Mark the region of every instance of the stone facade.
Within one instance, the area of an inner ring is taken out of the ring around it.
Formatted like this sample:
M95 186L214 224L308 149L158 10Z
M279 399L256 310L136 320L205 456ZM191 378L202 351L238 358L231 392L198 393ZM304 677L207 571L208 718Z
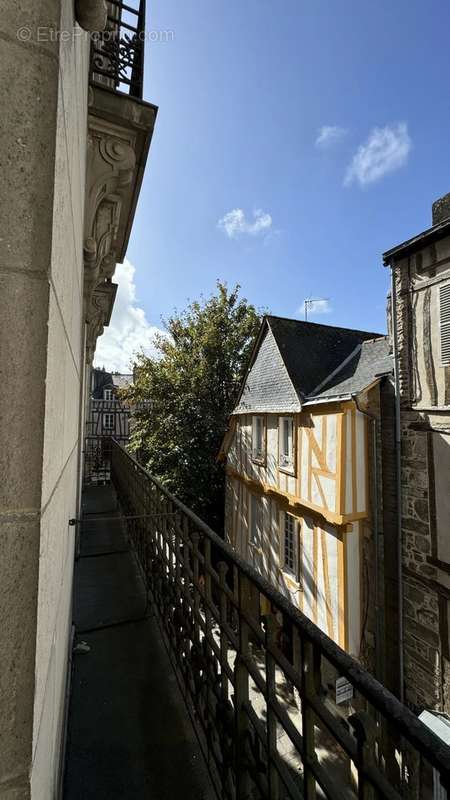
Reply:
M5 800L50 800L58 795L63 750L71 627L71 604L75 530L68 521L79 516L85 402L89 386L86 380L97 336L108 322L114 298L113 274L116 262L124 257L156 113L154 106L89 84L89 38L77 24L72 0L24 1L4 4L0 20L1 52L0 103L4 111L0 125L0 158L3 190L0 211L0 368L1 372L0 489L0 799ZM88 3L78 1L77 10L86 27L91 10L104 19L104 2Z
M84 332L82 299L83 285L82 243L85 184L88 71L88 41L85 35L73 36L72 2L35 3L8 4L1 16L1 105L10 111L2 116L1 135L3 201L1 207L0 269L2 276L0 327L2 382L0 452L2 482L0 505L1 552L0 647L0 798L54 798L58 779L64 720L68 654L71 626L71 595L73 564L73 530L68 527L68 517L77 515L80 448L80 413L83 389ZM67 31L67 38L37 41L37 30ZM23 43L17 33L26 25L32 40Z
M445 507L450 491L450 437L450 406L448 402L448 368L442 361L440 349L439 288L450 280L450 232L440 218L435 218L436 231L428 231L395 252L385 254L385 261L392 265L396 312L394 334L396 330L399 395L400 399L402 567L403 575L404 675L405 700L416 712L425 708L450 712L450 698L448 690L449 655L448 605L450 597L450 566L439 531L439 520L448 529L448 515ZM440 201L435 208L435 214L448 212L448 202Z

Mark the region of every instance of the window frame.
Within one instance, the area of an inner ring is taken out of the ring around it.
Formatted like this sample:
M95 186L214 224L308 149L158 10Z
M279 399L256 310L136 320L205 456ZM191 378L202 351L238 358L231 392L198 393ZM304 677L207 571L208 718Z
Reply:
M114 419L115 415L113 413L109 412L104 412L102 416L102 429L105 430L111 431L115 430L115 423ZM106 424L106 418L110 418L112 423L111 425Z
M300 557L300 553L301 547L300 543L301 525L299 518L287 511L282 510L280 515L281 519L280 554L281 569L284 574L288 576L290 580L295 582L298 587L301 588ZM293 540L292 542L294 551L293 558L296 569L292 569L286 562L286 522L289 517L292 521L293 527Z
M267 447L266 434L267 428L265 415L257 414L252 415L251 430L251 458L254 463L261 465L265 465L266 461L266 451ZM260 454L255 451L255 431L258 418L261 422L261 442L262 448Z
M278 418L278 469L281 471L293 476L296 476L296 422L294 416L290 415L280 415ZM291 427L292 434L291 445L292 449L291 460L290 462L282 463L282 440L284 436L284 421L290 421L292 428Z
M112 401L113 399L113 392L112 388L105 388L103 391L103 400L106 401Z

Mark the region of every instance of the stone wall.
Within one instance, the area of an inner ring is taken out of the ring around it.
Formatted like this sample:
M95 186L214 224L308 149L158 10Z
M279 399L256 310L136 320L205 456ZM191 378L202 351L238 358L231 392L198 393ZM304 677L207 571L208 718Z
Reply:
M421 343L417 341L417 331L421 329L412 283L414 266L411 257L403 260L395 268L395 288L397 300L397 318L401 412L401 480L402 502L402 552L404 591L404 634L405 700L416 710L424 708L443 709L442 682L442 646L440 629L438 569L428 560L432 550L432 529L433 499L430 495L430 440L433 421L429 414L413 409L416 382L414 376L416 352Z
M80 405L83 379L82 251L87 112L88 40L74 24L72 0L23 1L2 7L0 29L2 42L0 100L2 109L0 153L3 192L0 213L0 267L2 286L0 297L1 391L0 466L0 529L1 535L0 592L0 799L32 798L48 800L56 796L62 738L70 631L74 533L68 525L69 518L77 515L78 499ZM64 30L68 36L56 36L54 32Z
M383 636L383 667L382 682L398 697L400 692L399 673L400 654L399 643L399 633L398 550L397 486L396 481L397 469L395 443L395 396L393 384L390 380L386 379L381 383L380 398L381 440L380 444L382 505L380 509L383 528L383 547L381 556L383 579L383 605L385 626Z

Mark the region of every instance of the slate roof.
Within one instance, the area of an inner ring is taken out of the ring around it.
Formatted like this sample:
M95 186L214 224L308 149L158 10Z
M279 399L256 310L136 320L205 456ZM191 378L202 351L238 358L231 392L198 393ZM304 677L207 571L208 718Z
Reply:
M300 397L308 396L320 384L365 340L379 338L381 334L272 316L268 316L267 320L273 333L293 385Z
M390 374L393 368L392 356L389 352L389 342L386 336L362 342L348 359L314 391L308 399L317 400L331 399L347 395L357 394L367 387L380 376Z
M284 361L274 336L270 327L266 323L260 333L259 339L254 351L254 355L242 386L239 398L234 413L258 412L263 413L294 413L301 410L301 403L287 371Z
M128 387L133 381L133 374L124 374L112 373L112 379L114 387L118 389L123 389Z
M103 399L103 390L108 388L115 389L125 388L132 383L133 378L132 374L122 374L109 372L103 369L96 368L93 370L94 376L94 383L92 393L92 397L95 399Z
M296 411L302 404L347 397L362 391L382 375L388 374L393 370L387 337L381 334L267 315L264 320L248 371L243 383L234 413Z

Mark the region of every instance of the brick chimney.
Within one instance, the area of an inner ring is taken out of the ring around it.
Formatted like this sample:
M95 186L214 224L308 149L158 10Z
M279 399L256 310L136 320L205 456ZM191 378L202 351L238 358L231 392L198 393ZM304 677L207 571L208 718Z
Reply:
M438 224L450 217L450 192L434 202L432 205L432 222L433 226Z

